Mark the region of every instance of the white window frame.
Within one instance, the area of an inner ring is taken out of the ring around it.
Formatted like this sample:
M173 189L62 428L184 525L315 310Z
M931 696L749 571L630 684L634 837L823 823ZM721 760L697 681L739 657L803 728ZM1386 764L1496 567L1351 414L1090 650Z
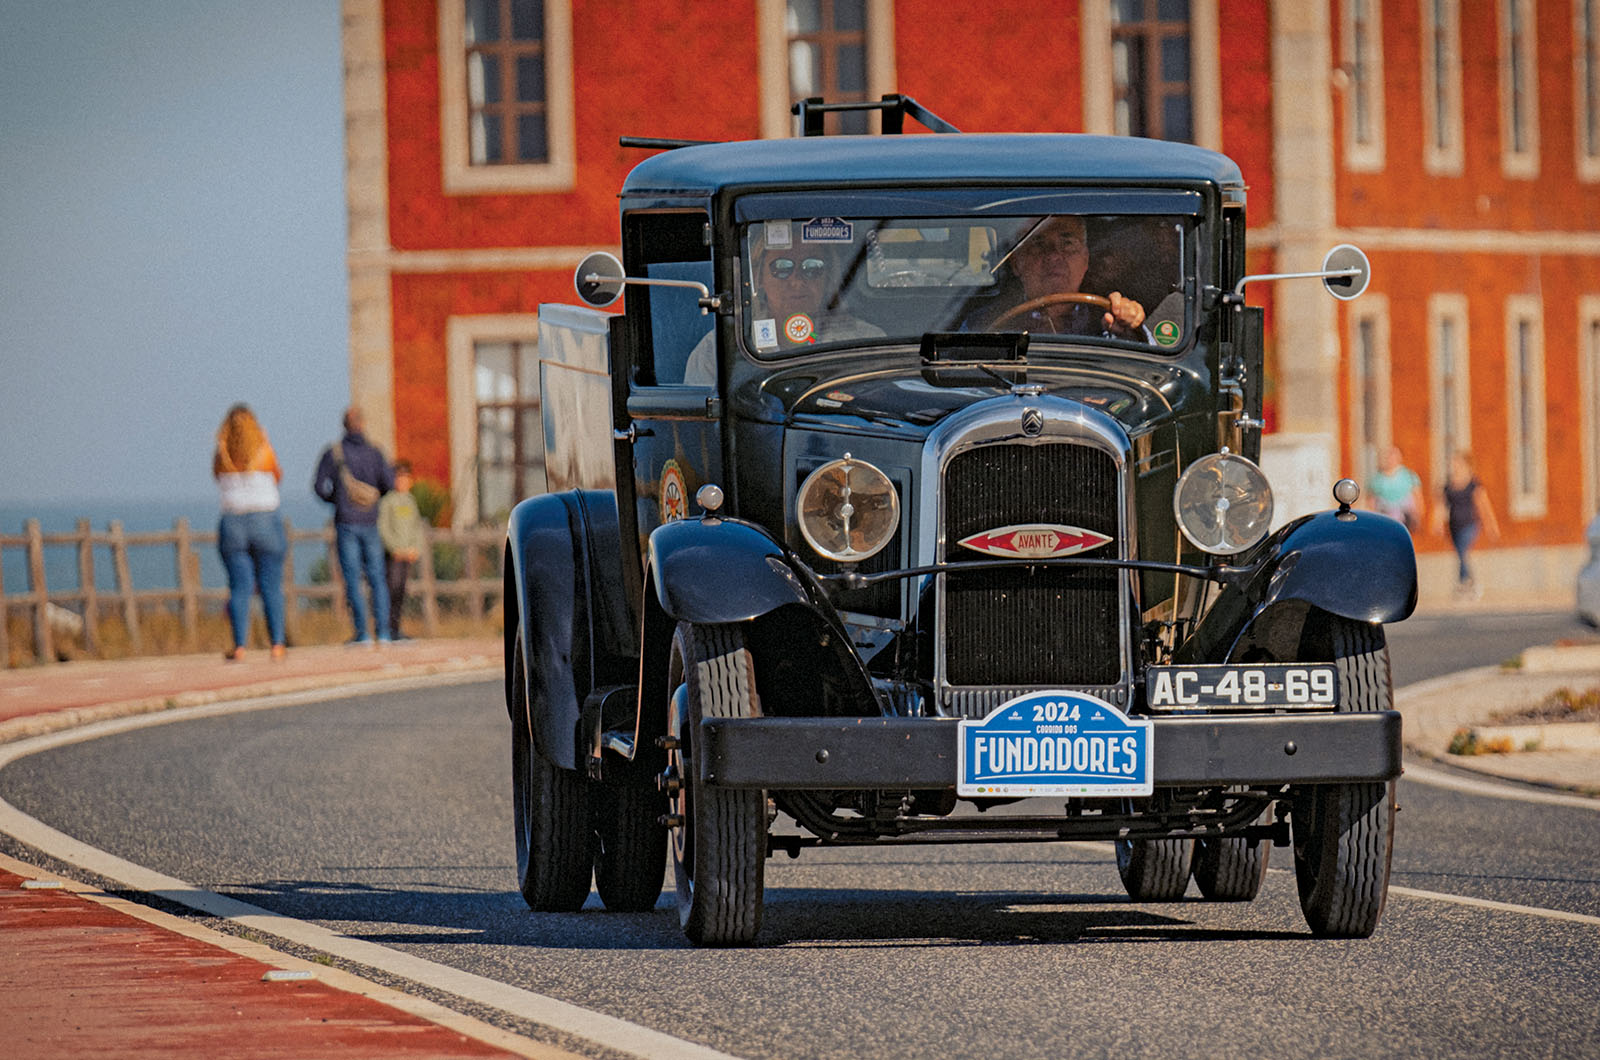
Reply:
M1219 0L1191 0L1189 7L1191 98L1194 144L1213 150L1222 151ZM1114 112L1110 8L1105 2L1089 2L1080 6L1082 126L1084 132L1101 135L1114 135Z
M1548 453L1542 300L1535 295L1512 295L1507 297L1505 307L1505 348L1509 511L1514 518L1537 518L1546 515L1547 507ZM1525 325L1529 343L1527 368L1525 372L1519 343ZM1524 473L1524 457L1529 457L1529 473Z
M1586 517L1600 506L1600 406L1600 354L1600 293L1580 296L1578 304L1578 324L1577 343L1579 370L1581 450L1580 457L1583 462L1582 511Z
M1379 0L1342 0L1341 65L1349 81L1343 95L1346 104L1344 114L1344 162L1346 170L1372 172L1384 170L1386 149L1384 61L1383 57L1382 4ZM1354 73L1356 62L1356 29L1358 8L1366 13L1369 49L1366 123L1369 131L1366 139L1358 138L1359 121L1357 83Z
M571 0L544 0L545 24L544 50L547 85L546 111L549 159L548 163L471 165L468 140L470 110L466 86L465 0L438 0L439 71L441 107L441 147L444 193L454 195L567 191L575 188L575 125L572 56Z
M1456 386L1453 396L1452 418L1460 429L1454 445L1460 449L1470 450L1472 445L1471 401L1471 367L1468 298L1464 293L1436 293L1429 296L1427 311L1428 332L1430 468L1432 482L1443 484L1448 478L1451 453L1445 445L1444 370L1440 340L1441 324L1447 320L1451 322L1455 336Z
M790 78L786 22L787 0L757 0L758 76L760 99L760 132L764 139L781 139L798 135L797 120L791 110L794 101L790 96ZM867 97L876 98L896 91L897 77L894 38L894 0L866 0L867 69Z
M1464 158L1463 140L1464 135L1462 73L1460 34L1460 0L1420 0L1422 27L1422 91L1424 142L1424 170L1432 175L1457 176L1463 172ZM1438 100L1442 93L1448 112L1441 123ZM1437 54L1438 38L1443 38L1443 56ZM1436 14L1443 14L1444 25L1437 25Z
M1537 34L1536 14L1532 0L1501 0L1497 5L1499 32L1499 76L1501 103L1501 139L1502 173L1509 178L1532 179L1539 175L1539 152ZM1512 61L1511 13L1515 9L1523 26L1516 65ZM1525 132L1525 142L1520 150L1514 145L1513 128L1519 125ZM1513 75L1517 68L1524 73L1520 83Z
M1591 148L1585 141L1590 122L1600 121L1600 0L1573 0L1574 104L1574 134L1577 176L1583 182L1600 182L1600 137ZM1587 92L1585 87L1592 79L1597 87L1594 94ZM1588 13L1587 26L1584 17L1586 4Z
M478 315L450 316L446 322L446 370L450 473L450 485L454 506L453 524L457 529L472 526L478 515L477 458L478 431L476 373L476 345L481 342L508 342L537 343L539 334L538 314Z
M1392 409L1392 380L1390 356L1390 320L1388 296L1369 292L1358 302L1352 304L1348 315L1349 339L1349 424L1353 469L1359 481L1368 483L1376 469L1379 456L1393 440ZM1372 385L1375 389L1374 402L1377 423L1366 423L1364 396L1369 380L1361 356L1361 331L1363 323L1370 323L1374 340ZM1365 440L1369 432L1374 440L1371 453L1365 450Z

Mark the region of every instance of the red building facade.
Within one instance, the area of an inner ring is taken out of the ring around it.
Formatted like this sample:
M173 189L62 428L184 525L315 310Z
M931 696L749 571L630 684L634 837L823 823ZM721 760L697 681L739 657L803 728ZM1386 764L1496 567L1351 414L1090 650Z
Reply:
M945 0L935 8L899 0L752 0L675 4L619 0L344 0L351 296L351 390L380 440L453 493L458 521L491 520L540 483L537 419L537 305L571 300L571 271L586 251L618 245L616 189L643 152L617 146L620 135L718 139L791 136L789 105L798 95L869 98L899 90L971 131L1088 131L1184 139L1230 154L1248 179L1253 271L1311 270L1336 242L1361 244L1374 263L1369 294L1338 305L1309 283L1251 288L1252 300L1268 306L1271 426L1263 451L1287 512L1321 505L1336 474L1368 475L1382 449L1396 443L1436 498L1451 448L1471 448L1504 530L1491 568L1510 585L1567 584L1582 559L1583 532L1600 496L1600 0L1188 0L1090 0L1078 6L1034 0ZM1448 563L1445 539L1427 530L1419 538L1425 585Z

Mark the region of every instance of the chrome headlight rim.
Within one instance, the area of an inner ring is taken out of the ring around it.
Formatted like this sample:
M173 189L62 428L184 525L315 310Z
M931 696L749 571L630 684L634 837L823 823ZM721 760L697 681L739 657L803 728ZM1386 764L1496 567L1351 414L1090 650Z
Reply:
M812 470L803 481L795 496L796 523L804 540L818 555L834 562L849 564L859 563L876 555L891 543L899 532L900 508L899 492L892 478L876 465L846 453L843 457L828 461ZM851 476L866 473L872 485L879 486L888 498L889 517L883 531L861 549L833 549L820 540L807 518L807 497L813 489L825 488L826 475L841 468L845 471L845 500L847 504L851 493L864 491L850 486Z
M1274 506L1274 499L1270 483L1258 465L1242 455L1224 450L1198 458L1185 469L1174 488L1172 503L1175 520L1181 533L1194 546L1211 555L1234 555L1249 550L1264 540L1270 531ZM1219 517L1220 535L1209 533L1186 517L1184 498L1186 488L1195 484L1203 476L1209 476L1214 482L1212 505L1219 505L1222 510L1230 510L1234 501L1221 495L1221 488L1226 485L1244 491L1245 498L1259 506L1260 515L1243 536L1230 537L1226 517Z

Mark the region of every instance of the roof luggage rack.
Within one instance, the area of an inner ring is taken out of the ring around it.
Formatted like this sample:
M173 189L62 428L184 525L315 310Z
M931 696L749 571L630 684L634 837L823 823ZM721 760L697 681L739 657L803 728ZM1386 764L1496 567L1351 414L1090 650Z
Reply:
M824 135L824 118L827 113L871 111L882 111L882 133L887 134L900 134L903 130L904 118L909 115L933 133L960 133L959 129L923 106L910 96L895 93L886 94L876 101L869 100L834 103L827 103L820 97L810 97L796 102L791 111L800 117L802 134L807 137Z

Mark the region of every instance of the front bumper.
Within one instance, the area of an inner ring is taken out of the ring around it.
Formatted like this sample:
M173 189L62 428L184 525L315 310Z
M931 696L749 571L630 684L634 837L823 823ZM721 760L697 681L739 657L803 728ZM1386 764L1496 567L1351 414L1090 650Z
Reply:
M703 719L695 758L702 782L724 788L798 790L880 789L887 790L952 788L956 785L958 718L795 718ZM1395 711L1346 714L1160 717L1153 719L1153 779L1156 787L1186 788L1241 784L1260 785L1386 781L1401 773L1401 715Z

